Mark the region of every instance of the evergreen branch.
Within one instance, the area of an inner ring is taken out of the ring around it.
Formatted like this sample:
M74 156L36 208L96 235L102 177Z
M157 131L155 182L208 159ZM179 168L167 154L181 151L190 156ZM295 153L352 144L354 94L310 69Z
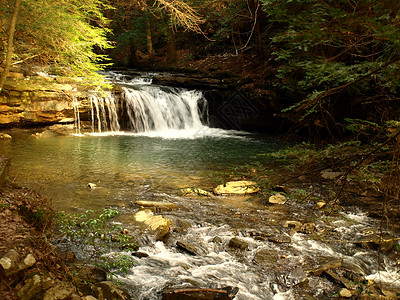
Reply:
M390 65L400 60L400 55L395 57L381 66L364 75L353 81L345 84L325 91L319 94L315 97L307 100L301 105L297 107L295 111L298 112L302 111L312 106L318 105L323 99L329 96L331 96L340 92L366 79L372 75L375 74L384 69Z

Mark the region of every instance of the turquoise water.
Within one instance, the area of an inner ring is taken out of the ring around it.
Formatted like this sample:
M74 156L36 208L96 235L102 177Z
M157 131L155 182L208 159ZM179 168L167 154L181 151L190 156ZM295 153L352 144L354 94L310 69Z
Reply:
M257 154L269 152L278 149L279 143L272 138L243 133L209 129L208 134L181 138L162 138L158 136L131 135L122 133L117 135L109 134L76 136L70 135L64 136L52 135L48 137L36 138L31 135L36 131L22 130L11 131L12 141L0 141L0 154L9 156L12 160L12 176L21 184L37 190L52 200L57 210L70 210L76 208L91 208L100 209L106 206L123 204L140 199L146 199L146 193L157 191L171 193L181 188L190 187L201 187L211 190L213 181L212 177L213 171L221 171L257 161ZM88 183L93 183L97 186L94 190L87 187Z

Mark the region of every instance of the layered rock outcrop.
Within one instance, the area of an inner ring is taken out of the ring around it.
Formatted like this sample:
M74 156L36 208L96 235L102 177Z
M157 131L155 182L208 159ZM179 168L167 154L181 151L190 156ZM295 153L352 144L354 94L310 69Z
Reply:
M26 77L21 73L13 73L7 79L0 95L0 126L4 127L11 126L36 126L58 123L73 122L74 112L74 99L79 100L79 109L83 114L88 111L89 105L87 99L88 94L80 79L62 78L35 76Z

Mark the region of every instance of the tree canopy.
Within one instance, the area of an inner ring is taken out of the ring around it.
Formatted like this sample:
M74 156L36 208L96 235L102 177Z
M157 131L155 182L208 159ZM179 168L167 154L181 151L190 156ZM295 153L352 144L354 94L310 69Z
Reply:
M107 39L107 35L110 31L107 26L109 21L103 16L103 11L111 7L105 1L95 0L85 0L81 1L73 0L22 0L14 36L14 46L13 65L20 64L45 65L50 67L50 72L54 74L81 76L92 75L104 66L105 56L94 50L110 48L110 43ZM0 8L3 19L0 38L3 58L5 54L5 41L9 32L13 10L13 1L3 1Z

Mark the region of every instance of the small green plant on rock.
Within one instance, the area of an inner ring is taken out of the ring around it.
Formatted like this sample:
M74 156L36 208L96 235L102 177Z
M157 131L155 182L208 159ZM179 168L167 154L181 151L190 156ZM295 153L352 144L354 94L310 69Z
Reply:
M92 252L89 262L99 267L106 269L111 277L121 273L126 273L130 268L134 266L134 261L132 258L128 259L126 254L122 254L112 251L125 250L135 250L136 246L131 236L124 233L122 226L111 221L120 213L116 210L112 209L104 209L101 214L95 215L92 210L88 210L83 213L77 214L68 214L64 212L59 213L57 218L58 228L59 232L72 242L77 242L86 244L88 249Z

